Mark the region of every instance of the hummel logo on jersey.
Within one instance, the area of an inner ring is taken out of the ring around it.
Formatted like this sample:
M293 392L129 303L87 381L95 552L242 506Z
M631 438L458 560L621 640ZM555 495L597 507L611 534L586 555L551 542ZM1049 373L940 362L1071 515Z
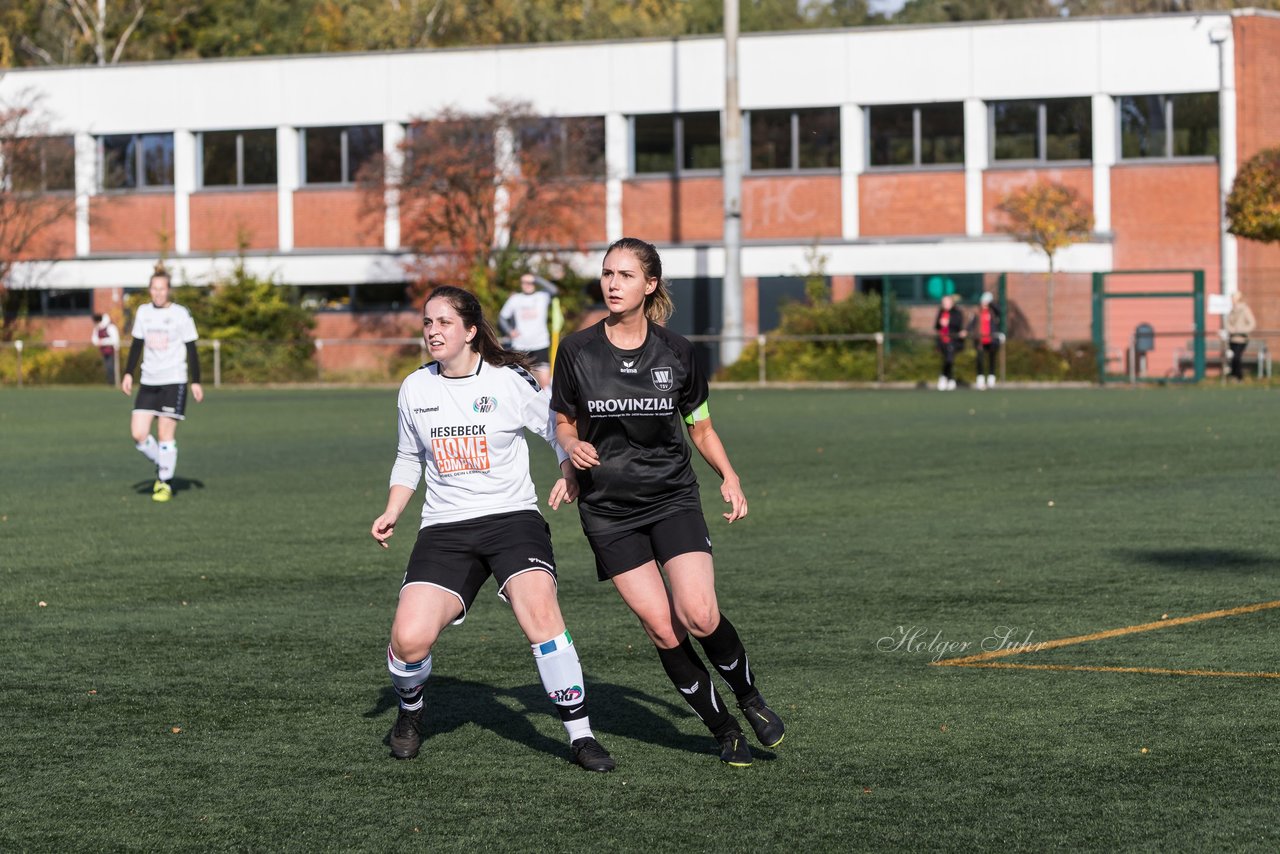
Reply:
M426 407L422 408L414 407L413 412L417 413L422 414L439 411L440 406L436 406L432 407Z
M691 695L695 694L698 690L700 686L700 681L693 683L689 688L680 687L679 690L683 693L687 695Z
M674 384L672 368L667 367L651 368L651 376L654 386L660 391L667 391L671 390Z
M729 672L737 668L740 661L736 659L728 665L717 665L718 668L725 672Z

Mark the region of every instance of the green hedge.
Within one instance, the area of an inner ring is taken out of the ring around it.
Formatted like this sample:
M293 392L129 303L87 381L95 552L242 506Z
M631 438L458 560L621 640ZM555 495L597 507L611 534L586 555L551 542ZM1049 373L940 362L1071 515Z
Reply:
M22 382L30 385L105 383L105 375L102 357L99 350L93 347L72 349L27 346L21 354ZM18 354L14 348L7 346L0 348L0 385L16 385L18 381Z
M824 381L873 382L877 380L877 358L874 342L766 341L766 379L772 382L801 382ZM1096 377L1096 357L1092 344L1067 344L1054 350L1041 343L1013 340L1006 344L1006 379L1014 381L1093 381ZM931 340L892 341L885 362L885 382L933 382L939 374L940 358ZM739 361L721 371L717 378L726 381L752 382L759 379L758 346L754 341L744 351ZM974 377L976 372L976 351L966 346L956 358L955 373L962 380Z

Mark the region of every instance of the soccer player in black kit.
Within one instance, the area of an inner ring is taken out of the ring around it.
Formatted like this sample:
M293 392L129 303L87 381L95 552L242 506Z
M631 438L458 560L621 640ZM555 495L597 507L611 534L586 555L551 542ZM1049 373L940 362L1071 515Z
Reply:
M684 430L705 460L722 477L721 494L732 510L722 514L730 523L747 515L747 500L708 414L708 386L688 341L661 326L673 310L655 247L636 238L623 238L610 245L602 266L601 285L609 315L602 322L569 336L559 348L553 376L552 408L557 414L556 436L577 471L582 525L594 553L599 580L611 580L656 647L665 672L719 743L721 761L736 767L750 766L752 757L737 719L728 711L688 636L693 634L733 695L760 742L770 748L783 741L784 724L762 698L738 633L718 608L710 540Z

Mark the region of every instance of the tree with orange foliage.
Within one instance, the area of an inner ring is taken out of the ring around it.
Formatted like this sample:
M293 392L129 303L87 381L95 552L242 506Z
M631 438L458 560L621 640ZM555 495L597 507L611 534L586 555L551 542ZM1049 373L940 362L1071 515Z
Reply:
M1265 243L1280 242L1280 146L1261 150L1240 166L1226 201L1226 213L1230 234Z
M996 208L1007 218L998 228L1044 253L1048 260L1046 340L1053 340L1054 265L1055 253L1071 244L1088 240L1093 230L1094 221L1091 209L1081 200L1075 190L1053 181L1042 180L1033 184L1013 190L1002 198Z
M363 178L366 213L379 217L386 200L398 204L402 244L416 255L410 269L415 299L442 283L461 285L477 294L487 314L496 317L511 283L530 266L530 256L541 256L544 261L580 246L578 213L604 175L604 123L597 119L563 119L536 115L526 103L495 101L490 111L470 114L450 108L413 122L400 148L398 164L372 163Z

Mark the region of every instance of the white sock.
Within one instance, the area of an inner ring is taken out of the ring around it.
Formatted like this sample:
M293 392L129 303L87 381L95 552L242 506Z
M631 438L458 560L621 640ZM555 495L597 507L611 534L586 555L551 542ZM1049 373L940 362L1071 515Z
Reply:
M399 704L407 711L415 711L423 707L422 687L430 675L432 668L432 657L429 653L427 658L418 662L404 662L395 657L389 644L387 650L387 666L394 686L401 699Z
M542 643L536 643L531 646L542 682L548 696L556 706L571 742L593 736L586 710L586 700L583 675L579 659L570 634L566 631L560 635Z
M161 481L168 482L173 478L176 467L177 451L176 442L159 442L158 447L157 459L158 467L158 477Z
M158 445L154 435L148 434L145 440L136 444L136 448L140 452L151 462L155 464L158 458Z

